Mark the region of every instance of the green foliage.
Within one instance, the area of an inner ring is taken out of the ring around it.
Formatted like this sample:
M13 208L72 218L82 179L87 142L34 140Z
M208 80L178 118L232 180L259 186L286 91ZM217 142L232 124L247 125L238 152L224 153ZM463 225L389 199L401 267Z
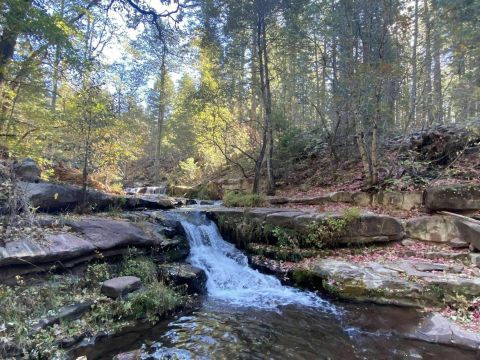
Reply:
M320 249L321 248L332 243L337 238L345 235L349 225L354 221L359 218L360 212L358 208L348 208L341 217L327 217L321 221L315 222L308 226L307 230L308 234L305 242L309 245Z
M295 248L300 246L302 243L302 235L295 230L286 228L282 228L277 226L271 230L272 235L276 238L278 247L291 247Z
M258 207L266 205L267 201L262 195L256 194L248 194L237 192L228 192L223 196L223 201L225 206L236 207Z
M168 311L172 310L184 301L183 297L159 281L154 281L148 286L146 291L139 292L133 295L129 301L128 312L135 318L140 318L145 317L151 321L157 321L160 315Z
M112 276L111 270L109 264L105 262L99 262L95 263L89 264L86 270L84 280L90 287L94 287L107 280Z
M124 258L120 266L120 276L135 276L141 279L145 283L154 283L158 277L158 273L156 265L151 258L144 256L139 256L135 249L129 249L128 254Z

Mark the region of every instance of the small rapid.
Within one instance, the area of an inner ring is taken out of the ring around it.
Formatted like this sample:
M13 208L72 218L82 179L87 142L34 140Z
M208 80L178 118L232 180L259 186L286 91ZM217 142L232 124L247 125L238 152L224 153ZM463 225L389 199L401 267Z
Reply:
M297 305L320 308L330 312L336 312L335 307L327 301L322 299L313 293L301 291L281 284L279 280L273 276L262 274L249 266L247 257L234 246L223 239L215 223L206 218L204 214L196 212L186 216L181 222L189 241L191 250L189 260L191 264L204 270L207 275L207 288L209 297L216 300L224 301L231 305L267 309L276 309L280 306L291 305Z

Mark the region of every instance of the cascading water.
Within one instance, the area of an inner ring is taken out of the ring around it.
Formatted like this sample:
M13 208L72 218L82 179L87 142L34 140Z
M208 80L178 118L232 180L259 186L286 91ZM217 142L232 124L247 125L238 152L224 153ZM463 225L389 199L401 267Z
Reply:
M225 301L232 305L262 308L276 308L282 305L296 304L305 306L320 307L334 311L333 305L312 293L300 291L293 288L282 285L279 280L272 276L262 274L249 267L247 257L232 245L223 240L216 225L200 213L194 213L189 215L188 219L183 219L182 223L191 247L191 252L189 260L191 264L204 270L208 276L207 285L208 295L214 299Z

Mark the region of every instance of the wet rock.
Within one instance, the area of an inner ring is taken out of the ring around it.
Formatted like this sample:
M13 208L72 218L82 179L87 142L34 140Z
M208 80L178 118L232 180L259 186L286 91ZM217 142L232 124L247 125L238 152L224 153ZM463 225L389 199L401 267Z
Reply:
M461 236L455 220L447 216L433 215L435 216L425 216L414 218L407 220L405 227L406 229L406 236L413 239L424 241L444 243L450 243L454 240L460 238Z
M62 307L56 315L41 320L31 328L32 332L35 333L41 330L66 320L72 320L77 319L90 310L93 302L89 301L89 302L80 303L72 305Z
M160 274L170 282L176 285L186 285L188 293L193 294L193 293L202 294L206 294L206 285L207 277L205 273L202 269L186 264L175 264L168 264L160 266Z
M480 250L480 225L478 224L465 221L457 221L457 225L462 239L463 240L471 245L476 251Z
M433 313L424 320L419 326L419 327L412 332L406 335L408 338L419 339L428 342L462 347L470 349L480 349L480 335L472 332L461 329L460 327L438 313Z
M138 360L140 359L142 354L140 349L134 351L126 352L119 354L113 357L113 360Z
M124 277L119 277L108 280L102 283L101 292L105 295L111 298L117 298L125 295L131 292L140 288L142 284L140 278L133 276L122 276Z
M212 200L200 200L200 205L214 205L214 201Z
M332 259L323 259L317 261L312 268L312 272L324 280L326 290L342 298L360 301L369 301L382 304L388 304L416 306L430 304L441 304L446 296L464 295L469 296L480 296L480 278L467 278L460 274L451 272L461 272L460 268L451 267L445 268L441 267L444 271L427 271L441 268L435 265L421 265L417 262L405 261L381 264L374 262L369 262L365 264L358 264Z
M18 163L14 167L14 171L17 178L24 181L29 182L38 182L41 177L41 170L37 163L33 159L27 158Z
M425 194L425 204L428 210L434 211L443 210L461 211L468 210L480 210L480 185L446 185L426 189Z
M127 209L137 209L141 208L150 209L163 209L165 210L174 208L177 206L177 202L174 198L164 195L146 195L142 196L129 196L125 198L126 203L124 207Z
M8 242L2 247L0 247L0 266L16 264L25 265L29 263L38 264L65 260L83 256L94 252L95 246L88 241L72 234L65 233L47 235L45 239L40 241L36 240L26 239Z

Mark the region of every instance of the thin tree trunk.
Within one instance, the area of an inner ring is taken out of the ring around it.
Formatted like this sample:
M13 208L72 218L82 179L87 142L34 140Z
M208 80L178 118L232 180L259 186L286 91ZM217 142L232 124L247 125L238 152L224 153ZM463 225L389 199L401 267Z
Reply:
M265 19L263 19L262 33L263 41L263 50L265 75L265 101L266 101L264 105L265 109L265 125L267 132L267 157L266 161L267 173L267 195L274 195L275 191L275 187L273 171L273 135L272 112L272 106L270 82L269 73L269 60L267 44L266 26Z
M425 90L425 94L426 102L425 100L426 123L427 128L432 125L433 121L434 121L432 109L432 85L431 74L432 66L431 43L431 33L430 14L428 6L428 0L424 0L424 9L425 33L426 31L425 40L425 71L426 81Z
M156 140L155 154L154 167L155 171L154 178L155 183L158 185L160 178L160 167L161 149L161 145L163 133L163 128L165 113L165 92L166 70L166 54L167 50L165 42L162 47L161 68L160 80L159 99L159 107L157 123Z
M257 43L258 63L260 79L260 84L262 97L262 101L264 105L266 104L265 81L265 76L263 62L262 26L263 26L264 22L263 18L258 9L257 30L257 38L256 36ZM259 155L256 161L255 167L255 171L253 187L252 192L258 195L259 191L261 174L262 165L264 160L267 142L267 134L268 130L266 127L264 121L262 132L262 142ZM265 118L265 107L264 109L264 120Z
M58 89L58 85L60 70L61 48L58 43L55 48L55 55L53 69L52 90L51 107L53 112L57 111L56 110L56 105ZM64 14L65 0L61 0L60 11L60 17L63 19Z
M416 122L417 97L417 55L418 33L418 1L420 0L415 0L414 21L414 27L412 55L412 77L410 103L410 109L408 118L407 123L407 127L412 121Z
M433 29L434 33L433 34L433 82L435 101L435 119L437 123L443 123L444 121L443 99L442 88L441 60L440 58L441 50L441 41L439 29L439 25L434 22ZM432 0L432 13L436 16L438 12L438 7L437 0Z

